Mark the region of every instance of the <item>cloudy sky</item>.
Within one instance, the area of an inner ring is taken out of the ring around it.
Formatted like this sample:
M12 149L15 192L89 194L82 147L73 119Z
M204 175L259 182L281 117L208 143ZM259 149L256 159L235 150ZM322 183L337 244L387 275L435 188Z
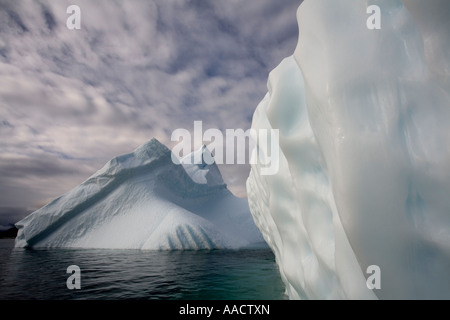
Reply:
M84 0L0 0L0 229L18 220L81 183L114 156L130 152L154 136L171 149L176 143L170 141L172 131L179 127L193 130L193 120L202 120L204 129L248 129L256 106L265 94L268 73L295 50L298 33L295 13L302 0ZM248 173L248 165L221 166L222 173L231 190L238 196L245 196L245 180ZM81 30L69 30L66 26L67 6L77 4L81 10Z

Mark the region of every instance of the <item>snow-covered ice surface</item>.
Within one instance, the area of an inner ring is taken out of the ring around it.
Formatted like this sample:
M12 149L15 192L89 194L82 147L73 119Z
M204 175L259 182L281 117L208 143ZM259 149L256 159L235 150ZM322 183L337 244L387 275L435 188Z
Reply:
M215 163L211 165L202 164L173 164L171 156L171 151L157 140L153 139L138 148L132 153L116 157L83 183L64 195L38 210L16 224L19 229L15 247L59 247L166 250L233 248L264 245L264 241L251 216L246 199L237 198L228 190ZM199 151L201 156L210 150L204 147Z
M289 297L293 299L407 299L450 298L450 0L392 0L380 1L330 0L306 0L300 5L297 15L299 26L299 42L294 54L283 61L269 76L267 95L256 109L252 125L254 129L280 129L280 169L277 175L258 175L258 165L253 165L247 185L250 208L257 224L275 254ZM373 4L381 7L381 30L369 30L366 26L368 6ZM380 267L381 289L368 289L366 279L373 273L366 270L372 264ZM260 144L261 151L269 152Z

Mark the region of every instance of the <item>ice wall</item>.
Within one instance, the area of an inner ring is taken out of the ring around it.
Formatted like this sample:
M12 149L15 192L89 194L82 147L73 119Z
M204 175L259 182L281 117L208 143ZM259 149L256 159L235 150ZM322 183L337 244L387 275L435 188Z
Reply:
M438 0L428 1L405 1L305 0L298 9L299 41L294 55L285 59L269 76L268 93L255 112L252 125L254 129L269 128L280 129L280 172L273 176L258 176L257 165L253 166L247 185L250 207L256 221L275 254L290 298L338 298L363 299L368 298L397 299L450 298L450 139L450 18L450 2ZM381 29L367 29L367 8L374 3L381 9ZM366 279L371 275L366 269L374 264L380 268L381 289L368 289Z

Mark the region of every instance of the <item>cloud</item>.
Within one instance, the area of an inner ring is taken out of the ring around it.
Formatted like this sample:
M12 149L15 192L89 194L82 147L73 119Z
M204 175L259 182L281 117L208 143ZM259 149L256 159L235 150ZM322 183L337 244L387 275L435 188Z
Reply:
M112 157L129 152L154 136L171 148L176 143L170 141L171 132L177 128L192 129L194 120L202 120L205 128L249 128L254 110L265 94L268 73L285 57L293 53L298 35L295 13L300 1L296 0L275 1L271 0L184 0L174 1L158 0L90 1L86 0L64 1L18 1L0 1L0 174L4 175L0 183L0 206L36 208L74 187L93 173ZM245 196L245 178L249 167L228 166L222 170L225 180L236 193ZM81 9L81 30L67 30L66 25L66 7L76 3Z

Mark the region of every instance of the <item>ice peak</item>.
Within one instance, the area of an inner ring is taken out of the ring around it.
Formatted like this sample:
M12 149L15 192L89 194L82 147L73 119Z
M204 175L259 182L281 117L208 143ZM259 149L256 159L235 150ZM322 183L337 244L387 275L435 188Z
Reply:
M182 158L181 162L185 170L194 182L201 184L206 184L210 186L225 185L225 184L218 168L215 162L214 157L208 147L204 144L200 148L188 155Z
M143 157L147 158L149 156L157 156L157 157L170 153L170 150L163 144L158 140L156 138L152 138L152 139L135 149L134 154L138 157Z
M192 164L196 165L201 168L204 168L215 163L214 157L211 152L205 144L203 144L200 148L194 151L181 159L181 163L184 164Z

